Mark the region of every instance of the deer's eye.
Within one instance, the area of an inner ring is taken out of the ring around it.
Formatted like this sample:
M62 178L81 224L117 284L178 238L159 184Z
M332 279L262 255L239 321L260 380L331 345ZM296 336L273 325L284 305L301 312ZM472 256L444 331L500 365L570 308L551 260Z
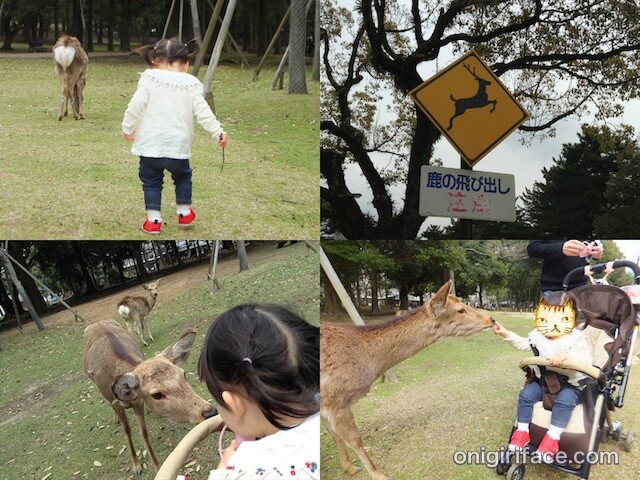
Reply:
M461 314L467 313L465 312L467 311L463 308L460 309L456 311Z
M151 394L151 397L156 400L161 400L167 397L162 393L160 392L156 392Z

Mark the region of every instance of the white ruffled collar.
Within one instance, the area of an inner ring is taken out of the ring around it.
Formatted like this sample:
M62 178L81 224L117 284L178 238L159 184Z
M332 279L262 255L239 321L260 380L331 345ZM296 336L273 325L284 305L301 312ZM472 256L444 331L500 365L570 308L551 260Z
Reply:
M202 85L196 77L188 73L159 69L148 69L140 74L142 79L148 80L159 86L162 86L174 89L188 89L201 88Z
M541 357L552 358L555 354L569 350L578 342L584 338L584 332L576 328L570 333L562 336L555 340L551 340L544 336L537 330L533 330L529 335L530 343L537 348Z

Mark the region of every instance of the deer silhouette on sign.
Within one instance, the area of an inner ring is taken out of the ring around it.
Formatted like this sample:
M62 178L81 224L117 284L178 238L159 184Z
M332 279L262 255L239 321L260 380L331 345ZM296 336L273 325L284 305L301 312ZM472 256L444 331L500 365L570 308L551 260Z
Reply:
M451 129L453 125L453 120L457 117L463 114L467 110L473 108L482 108L490 104L494 104L490 112L494 111L496 107L497 101L489 99L486 90L487 86L492 84L491 82L476 75L474 66L473 71L467 64L463 64L464 68L473 76L478 83L478 90L473 97L455 99L451 93L450 98L455 102L455 114L451 117L447 130Z

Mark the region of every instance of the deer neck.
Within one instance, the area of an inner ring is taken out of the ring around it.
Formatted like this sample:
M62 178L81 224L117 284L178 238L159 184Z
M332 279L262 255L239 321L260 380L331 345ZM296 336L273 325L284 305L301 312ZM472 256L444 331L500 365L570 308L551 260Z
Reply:
M148 295L147 302L149 306L149 312L154 306L156 302L157 298L158 297L154 297L150 292Z
M368 339L367 347L376 352L374 358L378 359L380 374L400 362L410 357L442 337L444 333L442 329L430 314L424 308L416 313L400 321L393 321L371 332L371 339Z

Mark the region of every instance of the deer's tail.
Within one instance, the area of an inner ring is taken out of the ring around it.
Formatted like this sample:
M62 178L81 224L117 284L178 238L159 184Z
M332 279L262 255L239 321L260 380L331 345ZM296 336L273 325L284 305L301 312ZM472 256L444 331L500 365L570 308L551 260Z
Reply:
M76 52L74 47L70 45L60 45L54 49L54 59L63 69L66 73L66 70L72 63L75 57Z
M456 101L458 101L452 96L454 95L450 94L450 99L455 102Z
M120 315L124 318L126 318L128 317L130 312L130 308L126 305L124 304L120 304L118 308L118 311Z

